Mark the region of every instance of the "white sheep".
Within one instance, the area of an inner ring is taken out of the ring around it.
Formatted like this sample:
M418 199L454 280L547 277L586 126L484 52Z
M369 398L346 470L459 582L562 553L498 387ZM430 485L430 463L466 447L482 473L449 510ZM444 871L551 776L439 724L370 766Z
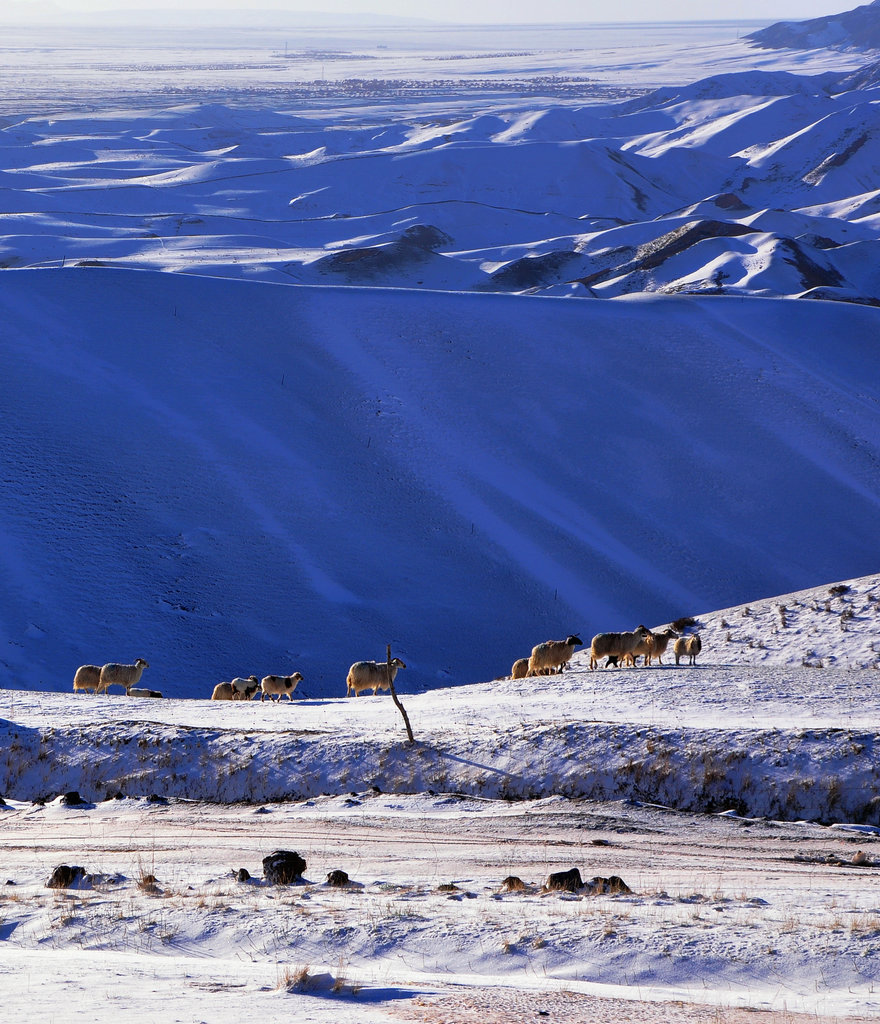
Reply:
M371 661L365 661L354 663L350 668L347 678L347 697L353 693L358 697L363 690L373 689L373 696L380 690L390 690L391 684L396 676L398 669L407 667L401 659L394 657L390 663L390 680L388 664Z
M261 702L268 696L274 701L280 701L285 694L292 702L292 693L303 677L300 672L296 672L289 676L270 675L263 677L260 684L261 692Z
M682 656L688 657L690 665L695 666L697 656L701 651L701 639L699 633L680 637L676 640L673 648L675 657L676 665L679 665L679 661Z
M238 677L233 678L230 684L233 690L233 697L230 699L249 701L260 688L260 683L256 675L252 675L246 678Z
M532 651L528 664L528 676L548 674L563 670L570 660L576 646L582 645L583 641L576 635L569 635L565 641L548 641L535 646Z
M90 665L83 665L78 668L75 674L73 685L74 692L82 691L87 692L99 692L101 670L100 666Z
M611 656L616 659L615 663L619 663L619 659L624 658L633 652L638 644L649 635L649 630L643 625L639 625L634 631L618 633L603 633L595 635L591 642L590 670L597 667L601 658Z
M517 679L524 678L528 675L529 667L529 659L525 658L520 658L514 662L511 672L511 679Z
M109 687L114 684L123 686L127 692L133 686L139 682L144 669L150 666L143 658L138 658L133 665L112 663L105 664L100 670L99 691L106 693Z

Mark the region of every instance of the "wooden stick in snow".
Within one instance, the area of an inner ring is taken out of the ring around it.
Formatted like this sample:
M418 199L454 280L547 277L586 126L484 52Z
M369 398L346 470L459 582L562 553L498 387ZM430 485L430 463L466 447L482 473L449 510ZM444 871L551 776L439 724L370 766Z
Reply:
M409 743L414 743L414 737L407 713L397 695L394 685L391 661L391 645L387 643L387 664L388 678L392 699L403 717L408 737Z

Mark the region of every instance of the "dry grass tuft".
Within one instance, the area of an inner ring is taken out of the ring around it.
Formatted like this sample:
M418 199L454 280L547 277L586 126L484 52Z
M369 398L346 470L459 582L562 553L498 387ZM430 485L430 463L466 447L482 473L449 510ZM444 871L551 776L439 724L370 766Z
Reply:
M300 992L308 990L312 980L308 964L294 967L284 967L279 974L276 989L289 992Z

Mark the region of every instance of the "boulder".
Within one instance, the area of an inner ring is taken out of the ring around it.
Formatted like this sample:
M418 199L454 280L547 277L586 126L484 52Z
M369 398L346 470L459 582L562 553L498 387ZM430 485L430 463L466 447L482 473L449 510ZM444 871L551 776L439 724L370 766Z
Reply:
M306 861L296 852L291 851L277 850L262 860L264 878L271 884L292 884L300 881L307 866Z
M609 894L613 895L631 893L632 891L622 878L616 875L607 877L596 876L586 883L585 887L589 895Z
M545 888L550 891L554 890L572 892L577 892L582 888L583 884L579 870L575 867L565 871L555 872L550 874L545 883Z
M56 889L85 887L89 877L81 865L57 865L46 883L46 887Z

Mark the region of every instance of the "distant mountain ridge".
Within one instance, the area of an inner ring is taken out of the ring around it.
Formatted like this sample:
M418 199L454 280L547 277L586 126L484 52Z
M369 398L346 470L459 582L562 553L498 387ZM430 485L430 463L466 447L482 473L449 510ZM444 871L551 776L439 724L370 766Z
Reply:
M822 47L867 50L880 48L880 0L873 0L873 2L843 13L796 22L779 22L753 33L746 37L762 49L813 49Z

